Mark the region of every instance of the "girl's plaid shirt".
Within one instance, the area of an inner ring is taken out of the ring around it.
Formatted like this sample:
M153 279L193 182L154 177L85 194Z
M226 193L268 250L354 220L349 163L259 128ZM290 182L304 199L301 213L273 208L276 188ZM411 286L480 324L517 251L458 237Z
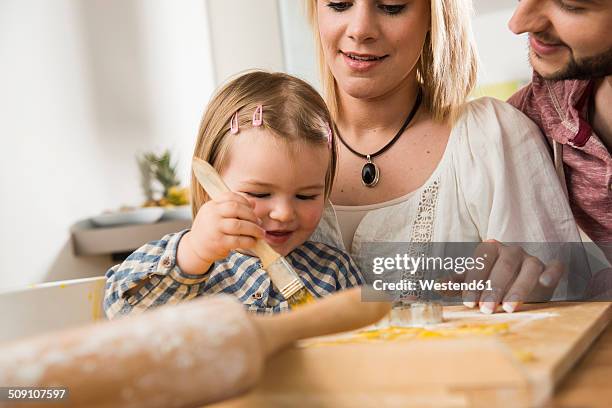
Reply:
M263 269L258 258L232 251L228 257L214 263L209 272L203 275L190 275L181 271L176 262L177 247L181 238L187 231L165 235L161 240L148 243L134 252L122 263L108 270L104 302L104 309L108 318L131 313L135 313L167 303L176 303L200 296L221 293L231 294L237 297L248 310L263 313L270 313L284 311L290 309L288 303L272 284L267 273ZM313 295L321 297L340 290L362 284L363 279L355 264L347 254L336 248L322 243L307 241L285 257L300 276L304 284ZM141 287L134 293L135 287Z

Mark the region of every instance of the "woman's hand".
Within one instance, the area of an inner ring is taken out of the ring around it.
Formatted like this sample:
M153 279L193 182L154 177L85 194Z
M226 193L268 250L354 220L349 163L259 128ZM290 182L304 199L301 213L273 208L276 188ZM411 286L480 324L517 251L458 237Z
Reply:
M550 299L564 272L564 266L560 261L553 261L546 266L537 258L530 255L518 246L506 246L495 240L488 240L477 247L474 257L483 257L485 266L482 270L473 269L467 272L464 282L490 280L492 289L481 291L464 291L462 295L465 306L472 308L478 305L482 313L495 313L500 302L504 311L511 313L518 310L521 304L527 300L534 301L542 301Z
M258 225L260 221L255 214L252 206L247 199L240 195L232 192L221 193L216 200L209 200L200 208L194 220L191 230L183 237L179 243L177 254L177 262L182 271L189 274L205 274L215 261L226 257L230 251L238 248L249 249L255 245L256 239L264 237L264 230Z

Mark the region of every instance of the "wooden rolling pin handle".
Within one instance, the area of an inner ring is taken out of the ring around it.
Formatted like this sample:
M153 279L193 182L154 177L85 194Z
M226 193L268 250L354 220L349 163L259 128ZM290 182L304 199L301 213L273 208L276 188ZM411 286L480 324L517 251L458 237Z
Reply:
M289 312L273 316L254 316L253 318L262 336L264 351L267 357L297 340L353 330L378 322L391 311L391 303L371 302L363 302L361 298L361 286L340 292Z

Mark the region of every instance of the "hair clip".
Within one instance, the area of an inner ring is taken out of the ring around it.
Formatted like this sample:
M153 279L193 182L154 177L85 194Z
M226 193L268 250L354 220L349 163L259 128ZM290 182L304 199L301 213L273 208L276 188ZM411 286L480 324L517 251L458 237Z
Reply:
M232 117L231 119L230 128L230 133L235 135L239 133L239 126L238 115L238 111L236 111Z
M263 109L262 105L258 105L253 115L252 121L252 125L255 127L260 127L263 123Z
M332 129L329 124L329 123L326 124L327 136L327 142L328 148L332 149L333 134Z

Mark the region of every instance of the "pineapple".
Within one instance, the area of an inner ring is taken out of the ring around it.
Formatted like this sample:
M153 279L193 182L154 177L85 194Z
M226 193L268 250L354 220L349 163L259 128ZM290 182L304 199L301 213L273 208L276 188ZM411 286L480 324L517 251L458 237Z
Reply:
M138 157L137 160L141 175L141 186L146 199L144 206L157 206L180 205L188 204L189 200L188 189L180 187L180 181L176 173L176 164L172 164L171 154L167 149L160 155L150 152L146 153ZM153 186L155 181L162 187L162 191L157 194Z

